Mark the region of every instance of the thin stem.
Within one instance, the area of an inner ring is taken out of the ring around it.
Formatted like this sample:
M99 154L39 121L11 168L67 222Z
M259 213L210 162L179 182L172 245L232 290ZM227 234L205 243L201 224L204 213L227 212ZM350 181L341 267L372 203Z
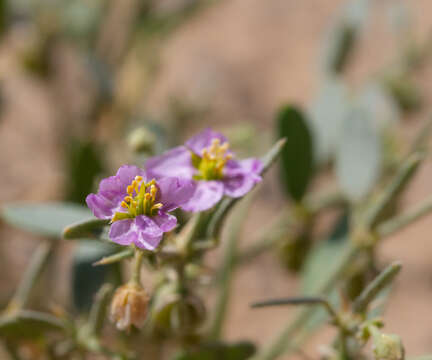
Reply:
M134 265L130 282L135 285L141 286L141 268L143 259L145 252L139 248L135 247Z
M367 211L365 222L366 228L371 229L375 228L379 219L389 203L403 191L416 172L419 166L424 158L424 154L416 153L410 157L403 163L398 172L374 205Z
M222 332L223 325L226 315L229 299L232 277L233 272L235 268L235 259L238 241L239 239L245 214L249 207L252 197L250 196L243 201L241 209L240 207L231 222L229 232L229 238L224 251L223 261L218 278L218 283L220 286L219 292L214 311L214 317L210 326L209 335L212 340L219 340Z
M319 305L323 306L330 316L335 322L338 326L341 325L339 316L331 303L326 299L322 297L294 297L296 298L279 299L269 300L255 303L250 306L253 308L257 308L273 306L288 305Z
M312 316L316 313L317 309L302 309L294 319L268 347L263 349L249 360L272 360L276 358L286 351L288 348L292 348L296 341L296 335L300 336L307 325L307 323ZM322 283L322 284L316 293L323 294L328 293L346 271L354 259L361 250L361 248L353 245L350 245L346 251L342 255L339 265ZM303 336L307 336L304 333Z
M103 258L94 263L93 262L93 266L97 266L104 265L112 264L120 261L134 256L134 250L132 249L127 249L117 253Z
M7 307L7 312L12 312L17 311L22 308L26 306L32 290L34 286L48 262L48 260L54 246L53 242L49 241L46 241L39 244L33 256L13 297L10 301Z
M430 197L420 204L409 210L404 214L395 217L381 224L377 227L377 231L380 237L385 237L390 235L402 229L407 226L432 212L432 197Z
M383 289L392 282L395 277L399 272L403 266L398 262L394 262L382 271L362 292L355 301L353 305L353 311L357 313L361 313L365 311L370 303L379 293Z

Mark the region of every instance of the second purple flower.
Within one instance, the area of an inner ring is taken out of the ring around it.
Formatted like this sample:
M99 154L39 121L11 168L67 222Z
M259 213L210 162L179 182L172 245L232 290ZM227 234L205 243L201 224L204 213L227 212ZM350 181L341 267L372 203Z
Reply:
M181 207L187 211L197 212L207 210L219 202L224 195L235 198L245 196L261 179L260 173L263 165L259 159L253 158L242 160L236 160L233 153L229 149L229 144L227 140L222 134L206 129L190 139L184 145L172 149L159 156L153 157L147 161L146 166L149 175L157 179L173 176L194 180L196 184L194 195Z

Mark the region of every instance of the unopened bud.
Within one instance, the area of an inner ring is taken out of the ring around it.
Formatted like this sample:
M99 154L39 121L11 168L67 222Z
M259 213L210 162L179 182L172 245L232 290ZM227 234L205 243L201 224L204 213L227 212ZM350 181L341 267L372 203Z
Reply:
M155 136L152 132L147 129L143 127L141 127L132 131L129 135L128 139L128 143L132 151L139 153L153 153L154 147L156 141Z
M376 360L404 360L404 350L401 339L398 335L390 334L384 334L380 333L380 334L374 336L374 349L373 349Z
M130 329L132 325L138 328L142 327L146 318L149 299L149 297L141 286L134 284L127 284L118 288L115 293L111 305L110 314L111 320L115 323L117 328L120 330Z

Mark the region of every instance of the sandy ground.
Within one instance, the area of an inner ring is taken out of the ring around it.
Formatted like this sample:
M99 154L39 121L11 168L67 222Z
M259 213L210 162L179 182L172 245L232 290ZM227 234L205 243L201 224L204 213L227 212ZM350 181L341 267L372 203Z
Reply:
M173 95L184 94L193 102L210 104L212 111L204 121L219 127L235 122L250 121L260 130L269 129L276 108L285 101L307 104L317 91L319 68L317 58L319 54L324 32L328 29L342 1L330 0L289 1L285 0L224 0L187 24L165 44L162 59L161 72L147 104L148 108L155 113L159 113ZM40 80L30 79L18 72L3 71L2 87L8 104L0 121L0 201L32 200L39 201L59 198L62 173L58 145L61 140L56 137L59 116L56 112L55 97L44 86ZM383 262L398 258L404 263L404 269L398 281L386 315L386 331L401 334L409 356L432 352L432 313L429 308L432 295L432 273L430 232L432 228L432 218L428 217L388 240L382 246L379 259ZM233 300L225 330L229 340L250 339L264 345L290 319L291 309L251 311L247 304L264 296L286 296L296 294L296 280L285 272L271 254L266 254L238 272L234 282ZM361 39L349 77L352 84L357 85L391 61L394 47L383 12L384 6L380 3L374 7L374 14ZM1 301L8 295L20 275L11 270L25 264L36 242L26 234L3 226L0 230L0 252L8 256L0 265ZM258 226L279 211L281 203L274 179L270 176L263 185L267 195L261 193L245 227L243 243L253 241ZM413 0L408 3L416 20L415 33L417 38L424 39L432 23L432 3L427 0ZM428 195L432 176L432 162L427 160L404 200L405 205L413 204ZM431 69L427 68L419 76L419 83L431 99ZM316 359L317 345L330 336L326 332L307 347L307 352ZM66 286L62 280L59 292L66 292ZM67 269L67 252L61 268Z

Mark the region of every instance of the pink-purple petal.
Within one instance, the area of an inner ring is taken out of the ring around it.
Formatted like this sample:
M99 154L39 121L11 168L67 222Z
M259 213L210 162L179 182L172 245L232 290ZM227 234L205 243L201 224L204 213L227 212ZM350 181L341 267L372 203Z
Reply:
M260 160L253 158L247 159L235 163L233 162L230 166L225 169L224 177L223 181L224 185L224 194L230 197L234 197L235 198L243 196L249 192L256 184L262 180L260 173L262 170L262 164Z
M151 250L152 251L156 249L163 237L163 232L161 228L154 222L152 218L142 215L135 217L135 224L138 230L138 237L135 241L135 245L143 249Z
M195 181L189 179L183 178L170 177L166 177L161 179L157 182L159 188L160 196L156 199L163 204L162 210L166 212L171 211L177 208L188 201L193 195L195 191L196 185Z
M192 166L190 150L183 146L179 146L168 151L159 156L152 157L146 161L146 166L148 177L158 179L165 177L173 177L192 178L196 171L196 169Z
M196 154L200 156L202 155L202 150L210 146L213 139L219 139L222 144L227 142L227 138L223 135L210 129L211 128L206 128L198 134L189 139L185 144L186 147L191 150Z
M152 217L152 219L159 227L163 232L167 232L171 231L176 227L177 223L177 218L174 216L164 212L160 211L156 216Z
M134 219L128 219L116 221L111 225L109 235L110 239L114 242L121 245L129 245L136 242L138 238L138 234Z
M184 210L193 212L197 212L207 210L211 208L219 202L223 196L224 188L224 184L220 181L197 181L197 185L194 194L189 201L185 204L181 206Z
M113 213L112 210L114 207L112 201L109 200L102 196L95 194L89 194L86 198L86 202L88 206L92 211L97 218L103 219L107 219L111 218Z
M110 218L114 215L114 213L121 210L121 206L120 205L122 201L127 194L127 186L131 184L136 175L141 175L145 180L145 171L135 166L125 165L119 168L115 176L111 176L102 180L99 185L98 193L88 195L86 199L87 204L96 217L105 219Z

